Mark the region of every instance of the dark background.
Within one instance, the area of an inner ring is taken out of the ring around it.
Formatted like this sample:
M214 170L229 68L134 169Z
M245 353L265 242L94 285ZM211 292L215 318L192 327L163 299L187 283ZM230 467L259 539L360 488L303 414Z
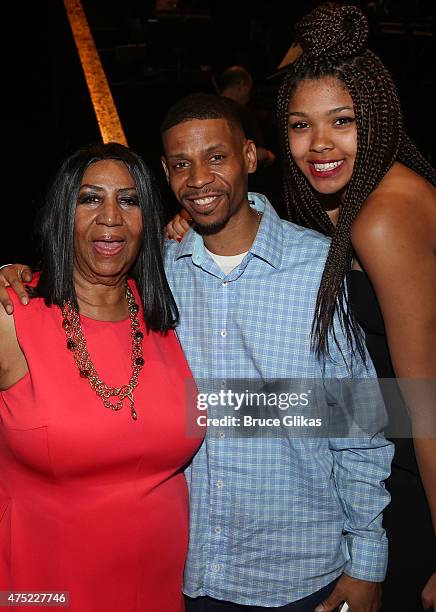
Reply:
M277 67L293 41L293 27L297 19L321 2L308 0L179 0L178 13L163 17L154 15L154 2L135 0L83 0L84 6L130 146L144 157L158 177L169 218L177 207L165 184L160 166L159 125L168 107L180 97L193 91L214 91L213 78L229 65L242 64L252 72L255 83L255 103L274 114L275 95L280 81ZM46 0L42 2L17 3L2 28L9 37L4 75L6 110L3 116L5 137L3 143L7 160L5 189L2 200L0 263L15 261L36 263L37 253L33 232L35 216L47 187L61 160L81 145L100 138L62 0ZM436 157L436 2L432 0L349 1L367 13L371 27L371 45L393 73L400 91L407 129L434 165ZM269 195L274 198L279 209L279 164L270 176ZM275 144L271 133L271 148Z

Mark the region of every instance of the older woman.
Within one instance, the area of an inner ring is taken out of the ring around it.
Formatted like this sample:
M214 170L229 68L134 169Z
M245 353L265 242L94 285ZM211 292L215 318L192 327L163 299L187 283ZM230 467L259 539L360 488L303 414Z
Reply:
M161 221L155 187L143 161L131 151L119 144L94 145L74 153L60 168L47 199L42 224L43 257L40 275L33 281L32 298L26 308L13 295L14 315L0 314L0 591L68 591L71 612L137 611L170 612L183 610L181 581L187 542L187 490L182 470L201 442L185 434L185 398L191 375L172 328L178 312L164 276L161 254Z

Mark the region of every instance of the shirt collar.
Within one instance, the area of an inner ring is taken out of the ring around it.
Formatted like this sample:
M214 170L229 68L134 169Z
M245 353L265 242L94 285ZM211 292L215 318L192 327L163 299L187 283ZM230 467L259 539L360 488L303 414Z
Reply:
M262 217L256 237L249 251L253 255L262 259L275 268L280 268L282 259L283 245L283 233L281 221L275 210L269 202L266 196L257 193L249 192L248 197L251 207L262 214ZM204 247L203 238L193 230L189 230L175 250L175 259L179 259L186 256L192 256L193 263L200 266L203 262L207 255Z
M276 269L280 268L282 259L283 245L283 230L281 220L265 195L251 192L247 195L251 205L254 209L262 214L262 218L255 240L250 249L251 254L264 260Z

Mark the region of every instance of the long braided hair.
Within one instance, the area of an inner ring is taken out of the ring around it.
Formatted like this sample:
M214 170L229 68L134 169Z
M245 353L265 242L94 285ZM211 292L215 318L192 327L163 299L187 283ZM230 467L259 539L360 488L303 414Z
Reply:
M329 334L334 335L333 320L336 311L349 345L365 359L364 342L358 325L349 307L345 284L345 279L352 263L351 227L362 205L395 161L399 161L436 185L436 172L425 159L404 132L398 93L391 76L378 57L367 48L368 24L365 15L356 7L328 3L320 6L303 18L296 27L296 39L304 52L288 70L278 93L277 111L281 145L284 159L284 178L285 200L290 220L333 237L319 288L312 331L312 342L318 356L329 354ZM357 151L352 175L342 202L336 228L322 206L316 192L298 168L292 157L288 137L288 105L297 84L305 79L317 79L334 76L344 83L353 101L357 133Z

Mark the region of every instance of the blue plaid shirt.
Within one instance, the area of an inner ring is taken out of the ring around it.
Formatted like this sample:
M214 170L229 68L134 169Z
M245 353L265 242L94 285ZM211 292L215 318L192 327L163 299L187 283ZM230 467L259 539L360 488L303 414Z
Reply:
M380 515L390 499L382 483L389 476L393 447L382 435L369 435L363 438L233 437L222 431L220 435L208 436L186 472L190 493L190 541L185 573L184 592L191 597L206 596L247 605L278 607L307 596L331 582L344 571L351 576L371 581L383 581L387 562L387 542ZM249 193L250 204L263 215L255 241L239 266L226 276L206 252L202 238L191 229L181 243L169 242L166 251L167 277L180 310L180 321L177 332L195 379L222 379L224 388L230 379L345 378L351 376L334 342L331 347L332 357L322 366L310 348L310 335L316 297L329 245L329 239L315 232L281 220L264 196ZM375 377L374 370L355 359L353 377ZM337 332L346 359L349 351L338 327Z

